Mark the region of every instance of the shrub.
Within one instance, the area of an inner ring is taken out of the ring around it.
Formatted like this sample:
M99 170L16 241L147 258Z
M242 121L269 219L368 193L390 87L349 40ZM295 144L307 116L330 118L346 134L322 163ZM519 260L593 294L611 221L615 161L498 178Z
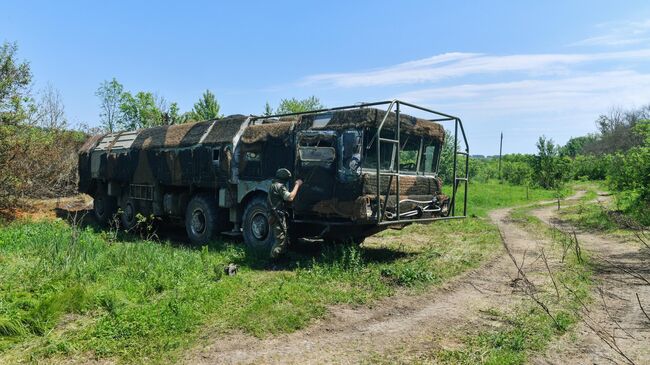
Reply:
M514 161L512 162L507 162L503 163L502 168L502 175L505 180L512 184L518 185L522 185L526 184L530 182L534 173L533 169L528 163L520 161Z
M8 206L14 203L17 198L47 198L70 195L76 193L77 171L77 151L85 139L85 135L80 132L60 130L51 130L19 124L0 126L0 146L2 146L0 153L0 171L4 171L0 179L0 206Z
M572 160L573 170L573 178L580 180L605 180L609 166L612 159L610 155L597 156L591 155L578 155Z

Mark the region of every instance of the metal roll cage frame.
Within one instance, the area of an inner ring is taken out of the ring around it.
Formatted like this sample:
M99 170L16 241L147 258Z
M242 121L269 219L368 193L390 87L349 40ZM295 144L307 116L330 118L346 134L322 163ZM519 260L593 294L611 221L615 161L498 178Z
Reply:
M279 114L267 116L257 116L251 117L249 123L253 124L257 120L314 114L336 111L382 106L387 105L386 114L377 128L376 135L376 142L377 165L376 169L377 179L376 186L377 192L376 196L377 212L375 219L375 225L395 225L453 219L467 218L468 179L469 173L469 147L461 118L399 100L391 100L337 107L303 112ZM381 171L381 142L397 145L397 159L399 160L401 144L400 136L401 122L400 117L401 105L435 115L433 119L426 120L433 123L439 122L454 121L453 180L452 194L449 207L449 215L444 217L401 219L400 208L400 177L409 175L400 173L400 165L398 161L394 172ZM389 186L387 190L385 199L387 203L390 194L390 185L394 176L396 185L395 193L396 201L396 220L384 220L385 210L381 206L381 176L389 176ZM381 138L381 132L388 117L394 111L396 120L396 139ZM463 215L456 215L456 200L460 183L463 183ZM465 171L464 176L457 176L458 170L458 155L464 156ZM459 143L458 133L460 129L464 150L459 150Z

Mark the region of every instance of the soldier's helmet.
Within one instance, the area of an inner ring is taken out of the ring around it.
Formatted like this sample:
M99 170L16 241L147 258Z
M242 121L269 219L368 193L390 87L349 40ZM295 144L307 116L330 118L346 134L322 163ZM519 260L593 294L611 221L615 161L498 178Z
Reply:
M275 176L277 180L284 181L288 181L291 177L292 176L290 171L288 169L284 168L281 168L277 170Z

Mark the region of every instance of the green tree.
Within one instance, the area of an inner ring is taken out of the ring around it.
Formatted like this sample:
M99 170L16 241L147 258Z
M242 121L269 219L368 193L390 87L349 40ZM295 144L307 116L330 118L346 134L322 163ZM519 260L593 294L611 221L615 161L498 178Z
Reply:
M634 131L640 138L643 142L646 147L650 147L650 120L640 120L636 125L634 129Z
M441 151L438 175L439 174L445 184L452 184L454 179L453 172L453 162L455 151L459 150L460 144L458 140L456 146L454 146L454 141L453 134L450 130L445 130L445 137L443 145ZM459 177L464 173L460 170L456 172ZM458 163L459 168L464 168L464 166L459 166L462 164Z
M559 153L563 156L574 157L583 154L585 146L591 143L594 143L598 138L595 134L590 134L586 136L575 137L568 140L566 144L559 149Z
M295 98L287 99L282 99L278 107L275 112L277 114L282 114L304 112L312 111L313 110L324 109L325 107L316 96L311 96L301 100Z
M195 103L193 109L188 113L188 118L195 121L200 121L216 119L223 117L220 113L220 105L217 100L214 94L210 90L206 90L201 97L197 103Z
M650 223L650 121L646 120L641 120L635 125L634 132L639 139L643 141L642 145L631 148L624 153L619 152L613 155L607 174L608 183L613 191L623 191L628 195L636 206L636 212L644 222Z
M124 91L123 85L114 78L112 80L103 82L94 94L100 99L100 123L104 130L110 132L114 132L117 126L122 123L122 112L120 107L122 103L122 99Z
M27 116L26 108L30 102L29 87L32 77L29 62L17 60L17 44L5 42L0 48L0 185L0 207L5 207L12 203L21 190L21 178L15 174L16 161L20 159L28 149L22 142L29 131L25 126L21 125Z
M505 161L503 164L503 178L507 181L512 184L519 185L524 185L529 184L533 175L533 169L528 163L520 161Z
M186 118L185 119L181 113L177 103L175 102L174 102L170 104L169 111L165 113L164 117L166 124L172 125L177 124L181 124L185 122Z
M147 128L166 124L163 117L164 113L157 104L154 94L150 92L139 92L133 95L129 92L124 92L121 97L120 110L122 117L119 121L118 126L123 130L135 130L141 128Z
M554 143L552 139L547 139L544 135L538 138L537 146L538 152L534 163L537 182L541 187L548 189L559 189L571 175L571 161L567 158L563 158L559 156L559 146Z
M14 124L25 119L26 115L25 107L30 100L29 93L29 87L32 77L29 62L17 60L16 54L18 47L16 43L12 43L4 42L0 48L0 124Z
M267 101L265 104L263 115L264 116L269 116L273 115L273 109Z

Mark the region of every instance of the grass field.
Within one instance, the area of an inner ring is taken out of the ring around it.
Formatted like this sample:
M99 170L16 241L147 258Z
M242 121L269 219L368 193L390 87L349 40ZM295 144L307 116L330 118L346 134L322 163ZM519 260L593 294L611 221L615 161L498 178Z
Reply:
M442 282L480 264L500 247L497 230L484 218L490 209L553 197L553 192L530 189L526 200L526 188L490 183L470 185L469 200L471 219L410 226L400 231L386 231L370 239L361 247L303 244L293 249L278 270L273 270L248 255L238 242L218 241L203 247L193 247L167 241L155 242L129 237L113 240L104 232L87 227L77 229L62 220L17 221L0 228L0 344L0 363L67 358L108 358L124 362L169 362L195 341L202 327L224 333L238 330L260 336L294 331L325 315L330 304L363 305L400 291L413 292ZM240 265L236 276L223 276L223 268L230 263Z

